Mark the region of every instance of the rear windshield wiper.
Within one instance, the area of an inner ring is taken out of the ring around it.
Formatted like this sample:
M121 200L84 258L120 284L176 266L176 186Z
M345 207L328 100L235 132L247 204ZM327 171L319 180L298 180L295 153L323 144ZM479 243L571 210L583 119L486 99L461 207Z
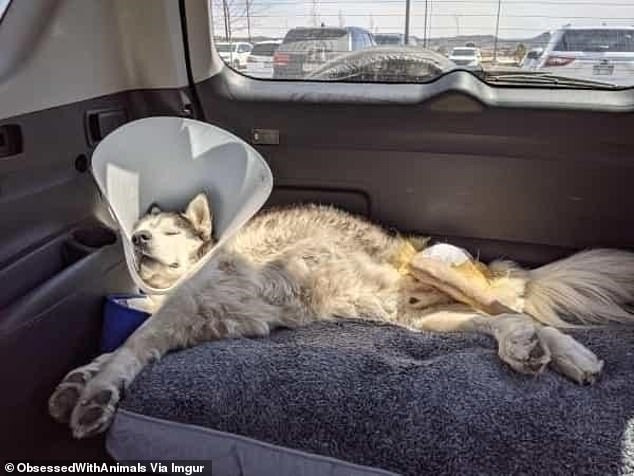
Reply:
M617 84L601 81L574 78L546 73L535 72L531 73L523 72L488 72L484 73L483 78L485 81L497 84L516 85L539 86L570 87L590 89L614 89L620 87Z

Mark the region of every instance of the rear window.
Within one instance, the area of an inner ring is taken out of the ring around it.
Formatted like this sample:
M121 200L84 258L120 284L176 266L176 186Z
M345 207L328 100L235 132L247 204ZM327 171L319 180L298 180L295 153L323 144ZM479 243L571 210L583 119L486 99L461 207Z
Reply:
M329 40L342 38L347 35L347 31L343 29L321 28L316 28L312 29L297 29L289 31L284 38L283 43L290 43L299 41L316 40Z
M403 43L404 42L402 38L398 36L394 35L375 35L375 39L378 45L399 45Z
M634 52L634 29L629 30L586 29L582 30L571 30L565 31L561 39L555 49L558 51L600 52Z
M476 50L475 50L471 48L456 48L452 50L452 54L454 55L469 56L473 56L476 54Z
M279 45L272 43L265 44L256 44L251 51L251 54L257 56L273 56Z
M255 74L255 68L248 68L249 59L228 54L226 43L244 43L279 42L281 46L256 46L252 54L272 56L270 66L263 74L270 80L402 83L430 83L442 76L455 74L456 70L466 71L492 86L517 86L548 89L557 88L613 89L634 87L634 56L623 53L634 53L634 0L264 0L209 0L214 41L230 67L245 75ZM572 55L557 55L556 51L618 53L614 54L588 54L583 61Z
M529 59L538 59L542 54L541 48L540 50L532 50L527 53L526 57Z

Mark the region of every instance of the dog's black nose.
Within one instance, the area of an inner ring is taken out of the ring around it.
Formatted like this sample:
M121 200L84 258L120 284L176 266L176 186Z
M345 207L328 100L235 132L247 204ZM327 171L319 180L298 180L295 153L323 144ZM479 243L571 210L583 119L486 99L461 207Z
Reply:
M134 245L140 245L148 243L151 240L152 236L150 232L148 231L138 231L133 234L131 238Z

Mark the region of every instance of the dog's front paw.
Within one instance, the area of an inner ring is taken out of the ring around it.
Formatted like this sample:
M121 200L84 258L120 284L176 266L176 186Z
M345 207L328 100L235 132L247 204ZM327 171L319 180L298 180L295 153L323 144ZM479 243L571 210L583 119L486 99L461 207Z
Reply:
M76 375L72 378L78 381L66 378L58 385L48 401L48 407L49 413L54 419L60 423L68 423L72 412L77 403L86 383L79 380L80 375Z
M540 340L544 346L548 348L552 356L552 365L555 370L580 384L591 384L595 382L599 376L603 368L604 364L603 360L598 359L596 355L569 335L564 334L555 328L551 327L542 327L538 332Z
M507 317L496 319L495 328L495 335L498 342L498 354L501 359L517 372L534 375L543 371L552 358L549 349L543 345L538 336L537 327L528 316L519 315L515 317Z
M70 427L74 437L79 439L93 436L103 432L109 427L114 417L118 403L120 399L120 389L115 385L103 382L98 382L93 380L85 388L72 412L70 420Z
M72 411L76 405L86 385L98 372L102 366L107 360L110 354L103 354L87 365L75 369L68 373L57 387L51 396L48 401L48 406L49 414L57 421L61 423L68 423L70 419Z

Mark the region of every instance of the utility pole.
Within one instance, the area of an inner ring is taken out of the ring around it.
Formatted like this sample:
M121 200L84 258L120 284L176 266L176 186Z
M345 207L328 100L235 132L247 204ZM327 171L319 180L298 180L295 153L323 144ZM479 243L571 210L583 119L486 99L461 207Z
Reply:
M247 27L248 41L251 42L251 32L250 11L250 2L253 0L245 0L246 4L246 9Z
M311 16L312 26L317 27L319 26L318 15L318 0L312 0L311 3Z
M493 63L494 65L497 64L497 48L499 32L500 13L501 9L501 0L498 0L497 14L496 25L496 29L494 41Z
M424 36L423 45L426 49L427 47L427 32L428 12L428 0L425 0L425 5L424 24Z
M432 37L432 29L433 9L433 0L429 0L429 14L428 27L427 29L429 41L428 41L430 44Z
M405 45L409 45L410 18L411 0L406 0L405 5L406 10L405 13L405 20L404 41Z
M224 23L225 35L225 41L229 42L230 36L230 20L229 9L227 4L227 0L222 0L223 10Z

